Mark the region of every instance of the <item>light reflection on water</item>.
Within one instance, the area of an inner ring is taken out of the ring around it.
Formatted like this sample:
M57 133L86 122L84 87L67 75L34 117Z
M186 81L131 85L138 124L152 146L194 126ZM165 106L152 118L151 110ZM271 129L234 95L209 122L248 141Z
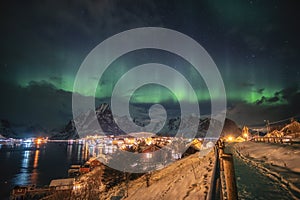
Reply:
M48 185L52 179L63 178L67 178L67 171L71 164L82 164L89 158L82 145L75 144L69 145L66 143L48 143L37 146L33 144L11 145L6 145L2 144L0 150L0 158L1 162L0 169L0 199L8 199L10 190L16 185L25 185L34 184L40 186Z
M40 150L36 150L34 156L33 170L31 174L31 181L32 183L36 183L38 178L38 171L37 167L38 167L39 156Z
M29 169L29 158L30 152L31 151L27 150L23 152L23 157L21 166L20 173L16 174L14 178L14 181L20 184L20 185L24 185L28 184L28 180L30 176Z

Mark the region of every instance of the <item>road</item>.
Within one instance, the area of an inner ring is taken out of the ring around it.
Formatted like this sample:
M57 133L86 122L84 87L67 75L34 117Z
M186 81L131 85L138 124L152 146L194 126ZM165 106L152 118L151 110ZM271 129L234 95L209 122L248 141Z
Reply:
M268 175L263 173L254 166L246 163L234 152L232 147L228 146L225 151L228 152L233 153L234 157L234 163L239 199L251 200L254 199L269 200L267 199L274 200L278 199L283 200L289 200L294 199L293 197L287 189L285 189L284 185L278 181L271 179Z

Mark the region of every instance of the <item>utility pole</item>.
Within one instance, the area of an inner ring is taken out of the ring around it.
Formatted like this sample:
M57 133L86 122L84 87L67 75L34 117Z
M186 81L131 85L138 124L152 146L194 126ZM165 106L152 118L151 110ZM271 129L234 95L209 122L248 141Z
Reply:
M264 120L265 123L266 121L267 134L270 132L270 124L269 120Z

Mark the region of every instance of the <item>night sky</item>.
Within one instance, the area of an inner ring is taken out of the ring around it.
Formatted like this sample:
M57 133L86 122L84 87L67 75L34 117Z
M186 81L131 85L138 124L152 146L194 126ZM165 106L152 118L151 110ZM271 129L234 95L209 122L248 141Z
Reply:
M64 125L72 116L71 112L73 84L77 71L87 54L101 42L110 36L129 29L148 26L169 28L183 33L194 39L206 49L218 67L223 78L226 90L228 107L227 116L236 121L240 125L248 125L253 126L264 123L264 118L274 121L300 115L300 67L299 55L300 45L299 34L300 7L297 1L281 1L275 0L265 1L245 0L235 1L231 0L223 1L210 0L204 1L177 1L159 0L155 1L119 0L98 0L76 1L56 0L30 1L2 0L0 4L0 28L1 32L0 55L0 80L1 84L0 113L0 119L6 119L16 125L30 124L43 127L54 128ZM114 62L99 83L96 95L99 102L107 100L111 94L112 88L120 76L134 66L148 62L158 62L170 65L185 75L196 89L199 102L202 106L208 105L210 98L203 82L199 85L197 80L201 79L185 61L168 52L149 50L128 53ZM139 104L147 103L174 102L174 96L163 88L157 87L145 87L137 91L132 99L133 103ZM185 89L178 85L178 92L183 100L190 101ZM169 77L171 83L176 85L177 81Z

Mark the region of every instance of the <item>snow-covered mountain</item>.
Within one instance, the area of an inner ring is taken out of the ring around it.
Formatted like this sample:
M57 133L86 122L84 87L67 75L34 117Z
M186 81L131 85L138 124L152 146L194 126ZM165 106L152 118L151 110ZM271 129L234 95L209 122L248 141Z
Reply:
M211 131L214 132L209 134L210 137L218 137L217 133L216 132L221 129L222 131L220 135L220 136L224 136L229 135L237 136L241 135L241 130L234 121L231 120L227 118L225 119L223 128L222 126L221 128L221 122L214 119L207 118L203 118L199 119L199 123L197 124L189 123L191 122L190 118L184 118L184 123L183 123L187 129L190 127L194 126L198 126L198 129L196 137L205 137L209 128L210 125L211 127ZM171 132L174 130L178 130L179 125L181 121L179 118L175 118L168 120L168 126L164 127L165 128L164 133Z
M0 135L1 135L6 138L15 138L17 137L15 133L12 129L10 123L6 120L0 120Z
M59 133L52 136L51 139L74 139L79 138L75 125L75 121L78 127L79 125L83 131L80 136L83 137L86 135L91 135L97 133L98 133L98 129L99 123L104 133L111 135L117 135L124 134L124 132L118 127L113 119L112 113L110 109L108 104L104 103L103 103L94 111L91 110L85 113L83 113L78 116L74 119L69 121L68 123L63 130ZM97 120L94 116L94 113L92 112L96 112Z
M107 135L123 135L126 133L122 130L121 130L117 124L122 124L127 130L131 129L131 132L140 132L132 128L132 124L126 115L121 117L117 116L113 117L111 110L108 104L103 103L94 111L91 110L87 112L81 114L74 120L70 120L63 130L56 134L51 137L51 139L73 139L79 137L75 125L75 121L78 127L79 125L82 131L80 137L84 137L86 135L91 135L99 132L98 128L100 124L103 133ZM187 116L182 119L178 117L176 118L168 118L166 122L162 121L157 121L156 125L163 128L156 135L171 136L175 136L183 119L182 126L183 132L189 133L189 130L198 128L196 137L205 137L208 129L211 124L212 131L222 128L220 122L216 120L207 118L199 119L193 116ZM222 135L232 134L235 135L241 135L241 130L231 119L226 119L223 130ZM140 119L134 118L133 121L136 125L143 127L148 124L150 119ZM96 113L97 119L94 116L94 112ZM194 123L195 121L200 123ZM211 134L212 136L215 134Z

